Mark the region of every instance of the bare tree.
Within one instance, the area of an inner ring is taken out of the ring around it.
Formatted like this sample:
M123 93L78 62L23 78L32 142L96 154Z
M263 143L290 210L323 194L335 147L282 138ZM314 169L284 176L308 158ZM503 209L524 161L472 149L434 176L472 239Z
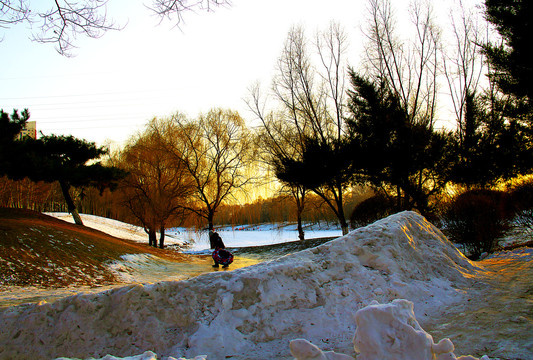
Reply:
M119 30L124 27L117 24L107 16L107 5L109 0L86 0L82 2L69 0L50 0L47 4L48 8L41 7L30 0L0 0L0 27L5 29L20 23L26 23L39 30L32 33L33 40L42 43L55 43L57 51L62 55L71 56L77 36L82 35L91 38L100 38L107 30ZM229 5L229 0L198 0L194 1L182 0L152 0L152 5L148 7L163 20L168 19L176 22L177 27L182 21L184 12L195 11L210 11L221 5Z
M435 116L437 91L438 87L437 80L439 65L440 32L433 22L432 11L430 4L421 0L412 1L409 11L414 30L410 40L402 39L397 28L397 20L390 0L369 0L369 17L366 35L367 39L365 61L367 75L377 83L384 81L397 95L401 99L403 107L407 109L411 120L427 122L432 126ZM404 28L402 34L406 33Z
M164 237L166 225L170 222L174 223L182 217L186 204L193 189L193 182L188 172L182 157L174 152L169 152L166 146L172 136L172 141L181 141L175 138L175 133L171 131L172 124L170 119L164 120L153 119L145 131L130 142L121 153L119 164L130 173L121 183L122 203L143 226L149 237L149 245L156 246L156 231L160 232L159 247L164 248Z
M352 175L341 153L345 151L346 137L343 112L344 94L344 81L346 66L344 58L346 38L342 29L336 24L332 23L328 30L317 35L316 47L320 65L317 69L311 60L305 35L302 28L294 27L289 33L277 65L277 74L274 78L272 89L273 97L280 105L280 111L266 116L259 105L258 91L252 94L251 108L262 121L265 135L269 137L272 145L271 149L272 163L276 171L276 175L283 183L301 187L298 192L310 190L318 195L336 215L345 234L348 228L344 213L343 192L350 183Z
M451 48L443 53L443 66L448 85L457 123L457 129L461 143L464 139L467 96L476 94L482 77L486 72L483 55L481 51L481 45L486 43L486 37L483 35L487 30L485 25L481 25L477 20L471 10L465 8L462 0L458 0L458 6L456 11L450 14L451 26L454 42Z
M431 149L435 152L447 142L447 134L435 132L435 127L437 104L437 98L441 65L441 32L434 22L432 7L428 0L412 0L408 9L409 21L403 22L401 31L391 0L369 0L369 17L367 22L365 52L363 61L364 65L364 78L370 80L370 84L391 93L391 98L398 99L401 112L397 120L402 129L402 134L389 138L404 150L406 158L402 159L403 165L398 162L390 164L390 168L403 176L391 180L399 208L409 208L414 205L421 211L428 211L429 206L428 202L429 196L442 190L445 182L440 180L439 173L446 171L442 164L434 159L430 161ZM417 144L412 144L413 138L420 138ZM365 81L360 78L357 82L362 86Z
M261 101L260 84L255 84L250 90L250 97L247 101L250 110L260 119L262 126L258 129L256 138L258 143L259 152L258 156L262 163L271 168L275 167L276 161L282 157L297 158L302 157L302 143L295 140L298 136L292 124L283 120L283 115L276 115L272 113L265 114L264 105ZM305 208L306 196L309 190L303 185L295 183L290 183L282 182L280 192L290 195L296 206L298 235L300 240L304 240L305 236L302 216Z
M183 14L186 12L203 11L210 12L214 10L215 8L231 4L231 0L195 0L191 1L187 0L152 0L152 4L149 8L159 16L162 20L166 19L170 21L174 21L178 27L183 21Z
M195 190L192 199L187 208L194 213L207 221L209 230L214 229L214 217L219 206L227 202L235 195L235 190L241 190L253 180L244 173L253 159L253 142L244 121L237 112L229 110L213 109L206 114L193 121L188 121L183 117L177 116L173 117L176 134L183 142L168 141L167 146L171 152L181 152L188 172L192 178Z

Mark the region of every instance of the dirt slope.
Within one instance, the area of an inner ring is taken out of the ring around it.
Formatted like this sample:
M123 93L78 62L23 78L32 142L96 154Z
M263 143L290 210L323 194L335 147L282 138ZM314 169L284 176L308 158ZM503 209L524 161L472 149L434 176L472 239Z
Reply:
M203 261L203 260L168 250L155 249L147 245L116 238L99 231L82 226L75 225L40 213L28 210L5 208L0 208L0 286L14 285L21 286L56 287L79 285L101 285L117 282L115 276L110 272L104 263L115 260L119 260L121 255L139 253L149 253L168 259L176 261Z

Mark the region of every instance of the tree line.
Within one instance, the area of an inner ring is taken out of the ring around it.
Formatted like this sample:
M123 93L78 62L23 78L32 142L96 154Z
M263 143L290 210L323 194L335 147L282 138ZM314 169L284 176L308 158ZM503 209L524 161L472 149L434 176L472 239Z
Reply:
M385 0L370 0L363 65L359 71L349 67L345 58L346 37L341 27L335 24L315 38L312 51L302 28L294 27L287 38L270 91L265 94L259 86L253 88L249 104L262 123L262 146L268 150L263 159L274 169L277 178L295 194L296 201L304 204L306 194L310 192L322 197L336 215L345 233L348 223L343 208L343 193L347 188L360 184L369 184L379 193L390 199L396 210L416 209L428 217L435 211L435 199L453 184L469 188L485 188L517 176L530 173L533 165L530 91L532 66L527 54L528 18L531 14L531 6L522 2L501 1L486 1L486 17L496 28L500 36L499 44L483 37L483 28L467 10L462 7L452 23L455 44L451 51L444 51L440 29L436 24L430 3L414 2L410 8L411 28L399 30L392 2ZM439 81L442 76L446 79L452 98L455 115L455 129L438 128L437 117ZM271 103L277 104L268 110Z
M148 234L150 245L157 246L156 232L160 233L159 246L164 247L164 228L195 218L212 230L216 214L236 203L247 201L247 194L273 173L284 199L292 200L301 240L304 238L303 216L310 203L326 206L345 232L349 229L346 196L368 186L395 210L414 209L429 217L436 212L439 198L453 185L469 189L489 188L500 182L530 173L533 166L531 84L531 63L528 57L528 19L531 14L530 4L502 0L485 2L485 16L500 37L491 43L484 35L486 23L478 22L474 14L462 7L452 17L453 46L445 51L441 36L429 3L414 2L410 9L411 29L399 32L392 3L387 0L369 0L369 18L364 32L365 44L362 69L350 67L346 58L347 37L340 25L333 23L310 42L301 27L291 29L284 44L271 85L266 91L258 84L251 88L247 103L262 125L249 129L239 114L228 109L214 109L193 119L179 113L163 119L154 119L120 151L109 155L105 149L74 138L53 136L15 141L14 136L29 116L29 112L7 114L2 111L3 142L2 173L13 179L27 178L50 183L57 181L71 213L77 213L69 192L73 185L83 197L88 186L96 186L102 195L108 189L116 189L110 205L123 209L115 213L143 226ZM443 78L451 96L455 126L449 129L441 127L438 120L439 88ZM106 162L88 162L107 154ZM22 163L31 165L20 169Z

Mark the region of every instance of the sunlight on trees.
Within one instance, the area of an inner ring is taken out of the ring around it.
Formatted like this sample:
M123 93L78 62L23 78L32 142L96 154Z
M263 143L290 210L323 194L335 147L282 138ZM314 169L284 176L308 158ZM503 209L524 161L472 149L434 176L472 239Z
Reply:
M175 137L177 133L172 131L173 124L170 119L164 120L153 119L143 133L131 139L117 160L118 165L128 171L128 176L121 182L120 189L122 197L121 202L142 225L149 237L149 245L156 246L156 230L160 233L159 247L164 248L164 236L166 225L170 223L174 226L182 219L187 203L193 191L193 179L187 170L182 154L168 151L167 143L178 141Z
M221 109L213 109L206 114L202 114L195 120L189 120L182 116L176 115L172 118L173 123L171 140L166 143L167 150L173 153L180 152L187 170L193 181L194 191L190 202L186 208L207 222L209 230L214 229L214 218L219 206L233 199L237 191L243 190L245 186L252 182L253 178L245 175L246 168L251 165L254 158L254 145L244 121L237 112Z
M352 214L363 223L370 208L378 217L392 210L416 209L426 215L434 214L436 201L449 186L475 191L492 187L502 182L530 172L533 167L533 128L531 98L531 63L529 55L531 4L506 0L486 0L486 24L460 0L451 15L448 42L443 39L444 29L438 26L430 1L414 0L406 11L410 18L400 27L392 0L369 0L361 69L349 68L346 56L348 39L340 25L333 23L310 40L302 27L292 27L279 56L270 89L265 92L259 84L251 88L247 104L261 124L253 134L242 117L233 110L215 109L191 119L179 113L165 119L153 119L144 132L132 138L112 163L130 172L120 186L120 200L148 232L150 245L156 245L156 232L195 217L201 225L213 230L216 215L224 210L224 219L252 219L297 218L300 239L304 239L302 221L320 216L327 218L334 215L345 234L348 230L345 212L364 199L371 198ZM15 137L29 117L29 112L8 114L1 111L0 116L0 175L8 174L13 179L59 181L70 210L77 208L69 194L73 186L76 194L97 198L97 190L84 191L86 186L110 187L114 178L106 178L105 167L88 165L88 161L100 158L107 150L71 137L44 137L38 141L15 142ZM106 0L93 0L82 3L54 2L50 11L31 11L30 1L0 1L0 27L36 22L35 27L43 32L36 41L57 43L59 53L68 55L76 33L96 38L116 26L105 17ZM18 182L5 178L0 183L1 202L32 207L48 194L55 199L59 186L25 180ZM183 12L194 10L209 11L228 2L215 0L181 1L153 0L151 8L161 19L181 22ZM255 199L246 191L269 173L274 173L281 186L276 198L283 209L273 209L273 199ZM454 114L443 119L437 110L448 102ZM22 158L33 164L31 174L16 166ZM439 129L438 120L455 125L451 131ZM474 201L465 208L466 214L486 202ZM105 207L112 207L117 196L108 194ZM365 196L352 195L367 186L373 187ZM491 23L501 36L493 40ZM294 204L287 206L287 196ZM158 246L164 246L164 235ZM295 215L287 215L288 207Z

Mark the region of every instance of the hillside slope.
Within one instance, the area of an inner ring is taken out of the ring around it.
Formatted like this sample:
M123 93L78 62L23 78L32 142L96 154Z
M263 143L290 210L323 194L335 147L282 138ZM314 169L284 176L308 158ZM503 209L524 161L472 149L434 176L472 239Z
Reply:
M87 285L100 285L118 282L117 276L110 272L106 264L114 260L120 260L121 255L147 253L171 260L180 261L200 261L200 259L175 252L153 248L141 243L120 239L90 228L73 224L36 212L28 210L5 208L0 208L0 286L28 286L51 287Z

